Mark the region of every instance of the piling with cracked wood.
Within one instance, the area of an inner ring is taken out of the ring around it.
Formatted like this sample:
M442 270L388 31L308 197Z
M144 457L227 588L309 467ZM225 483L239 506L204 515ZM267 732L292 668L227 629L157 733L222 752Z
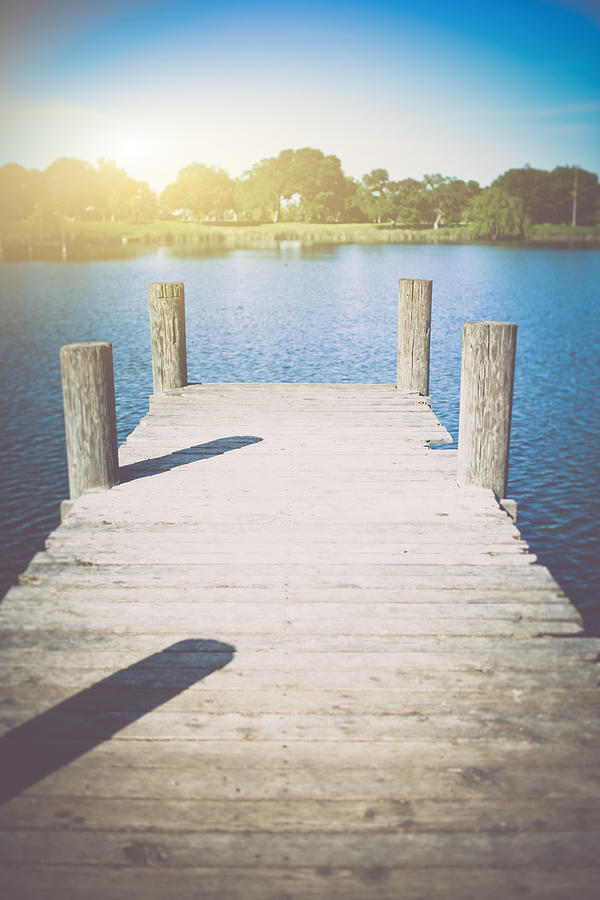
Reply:
M463 329L457 475L459 484L476 484L492 490L499 499L506 497L517 333L517 325L512 322L466 322Z
M98 488L112 488L118 481L118 460L112 346L107 342L70 343L62 347L60 353L70 498L75 499L87 490Z
M400 391L415 392L427 397L429 391L430 339L431 323L432 281L424 279L400 279L398 301L398 341L397 364L397 386Z
M154 393L160 393L167 390L180 388L187 383L187 363L184 284L179 282L156 282L149 285L149 300L152 362Z

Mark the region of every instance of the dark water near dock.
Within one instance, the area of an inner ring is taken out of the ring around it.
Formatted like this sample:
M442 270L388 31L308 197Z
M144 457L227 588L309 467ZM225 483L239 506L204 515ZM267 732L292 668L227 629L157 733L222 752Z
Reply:
M456 438L458 428L461 334L464 320L488 319L517 321L519 327L508 495L519 502L519 529L582 612L590 630L600 633L600 543L598 538L600 461L597 445L600 419L600 375L597 350L600 301L600 252L591 250L472 246L392 245L303 246L285 241L276 249L226 249L200 253L189 245L164 248L117 260L89 262L7 262L0 266L0 412L2 419L0 453L1 539L0 596L23 568L58 521L58 503L68 494L60 386L59 346L73 341L106 340L113 342L119 440L124 440L146 410L152 383L147 304L148 281L183 280L186 290L189 378L193 381L395 381L396 303L398 277L434 278L430 392L435 413Z

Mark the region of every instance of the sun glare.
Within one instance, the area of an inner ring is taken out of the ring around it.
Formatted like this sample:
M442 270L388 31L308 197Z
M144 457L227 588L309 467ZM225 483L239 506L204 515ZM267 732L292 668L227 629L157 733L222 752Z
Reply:
M103 143L104 149L103 156L113 160L121 167L126 169L137 164L147 155L151 145L140 133L130 132L123 132L105 136Z

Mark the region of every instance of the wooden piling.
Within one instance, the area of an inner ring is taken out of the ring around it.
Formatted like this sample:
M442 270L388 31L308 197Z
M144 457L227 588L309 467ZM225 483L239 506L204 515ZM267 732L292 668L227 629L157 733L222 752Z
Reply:
M492 489L499 499L506 496L517 328L517 324L501 322L469 322L464 324L461 378L457 478L459 484L473 484Z
M399 279L398 325L397 388L402 391L418 393L425 396L429 394L429 373L432 281L421 279Z
M175 282L150 283L149 296L152 360L154 393L159 394L171 389L183 387L187 384L187 370L184 287L183 283Z
M60 351L70 497L74 500L86 490L94 488L110 488L117 483L119 474L114 387L112 344L104 342L65 344Z

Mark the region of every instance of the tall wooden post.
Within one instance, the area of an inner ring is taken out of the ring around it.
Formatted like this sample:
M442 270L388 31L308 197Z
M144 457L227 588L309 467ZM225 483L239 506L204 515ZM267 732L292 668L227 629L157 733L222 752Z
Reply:
M187 368L184 287L183 283L176 282L150 283L149 295L152 360L154 392L159 393L184 386L187 382Z
M70 496L73 501L89 488L110 488L117 483L119 474L114 386L112 344L104 342L70 344L61 347L60 354Z
M402 391L418 393L425 396L429 394L429 373L432 281L420 279L399 279L397 379L397 388Z
M506 497L517 328L515 323L489 322L470 322L464 324L461 378L457 478L459 484L473 484L492 489L499 499Z

